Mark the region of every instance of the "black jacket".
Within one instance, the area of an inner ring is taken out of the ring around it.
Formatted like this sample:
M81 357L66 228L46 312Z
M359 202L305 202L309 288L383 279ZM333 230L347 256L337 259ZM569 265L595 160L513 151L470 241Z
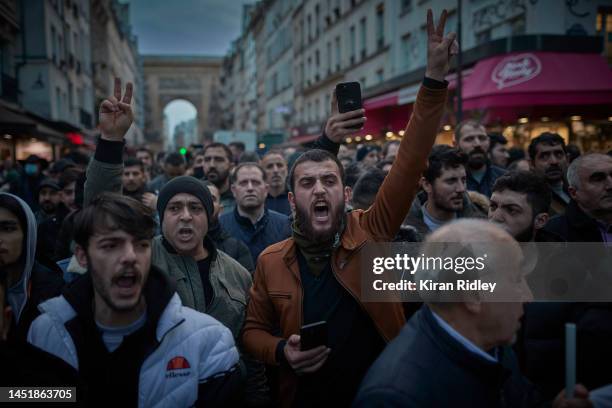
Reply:
M603 242L601 233L597 225L596 221L583 212L575 201L571 200L564 215L558 215L550 219L544 230L559 237L566 242Z
M501 407L524 407L537 405L540 401L535 389L521 374L514 354L510 348L500 348L498 354L498 363L491 362L469 351L449 334L438 324L429 308L425 305L410 319L401 332L387 347L372 366L363 381L353 405L357 407Z
M17 341L25 341L30 325L40 313L37 307L41 303L47 300L60 295L64 286L64 282L61 271L57 267L53 268L48 268L37 262L35 262L31 272L30 283L30 292L26 303L20 318L19 324L13 327L9 333L9 337Z
M207 235L214 243L217 249L221 250L240 263L247 270L252 273L256 269L248 247L241 241L231 236L224 230L223 230L218 222L214 222L209 228Z

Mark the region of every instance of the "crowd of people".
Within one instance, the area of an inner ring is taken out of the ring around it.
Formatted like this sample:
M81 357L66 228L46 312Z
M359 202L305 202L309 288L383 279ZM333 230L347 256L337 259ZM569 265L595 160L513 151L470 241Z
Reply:
M508 142L501 134L489 134L480 122L468 119L456 126L453 146L434 145L446 104L450 60L456 51L455 34L443 34L447 15L444 10L437 25L429 11L427 23L428 50L427 69L402 140L356 147L341 143L368 119L365 109L340 113L332 95L331 114L320 137L310 147L287 145L269 150L261 157L238 144L211 143L185 154L126 148L124 137L132 124L132 85L116 79L114 94L100 104L99 119L100 136L93 156L77 150L50 164L33 154L20 164L6 159L0 165L0 386L75 386L78 403L87 406L279 406L526 407L548 405L563 407L611 406L607 385L612 384L612 307L609 303L543 302L490 303L458 302L366 302L362 296L360 253L368 242L422 242L426 248L441 242L496 242L508 244L507 265L520 281L520 242L590 242L609 249L612 243L612 154L578 152L556 133L544 133L532 139L526 152L519 147L507 148ZM568 321L577 324L577 386L564 391L564 326ZM327 343L308 349L301 347L300 327L322 321L327 322Z

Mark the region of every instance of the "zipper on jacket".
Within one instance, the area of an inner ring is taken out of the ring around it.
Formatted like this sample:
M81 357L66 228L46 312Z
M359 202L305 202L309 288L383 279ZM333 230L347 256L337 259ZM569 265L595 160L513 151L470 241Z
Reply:
M191 290L193 296L195 309L197 310L197 299L193 285L189 272L187 263L185 261L182 255L179 255L184 266L185 271L186 273L185 274L189 283L189 286ZM204 310L206 310L206 302L204 302Z

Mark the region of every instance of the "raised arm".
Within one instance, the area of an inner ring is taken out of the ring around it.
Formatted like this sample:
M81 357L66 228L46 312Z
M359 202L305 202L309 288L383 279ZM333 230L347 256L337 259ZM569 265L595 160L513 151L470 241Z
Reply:
M450 59L458 49L454 32L444 36L444 28L447 15L446 9L442 13L438 26L434 27L432 12L428 10L427 20L428 42L428 54L425 78L417 96L412 115L406 127L397 156L391 169L378 192L374 203L362 216L360 222L371 238L377 241L391 241L397 233L410 207L418 188L418 182L427 164L427 158L435 141L440 121L444 112L447 90L447 84L444 79L450 67Z
M124 137L133 122L133 113L130 105L133 92L133 85L128 82L123 97L120 78L115 78L113 95L101 103L99 111L99 127L101 134L94 157L87 168L87 179L85 184L84 201L85 206L99 193L106 191L121 193L122 189L121 177L123 170L123 149L125 144Z

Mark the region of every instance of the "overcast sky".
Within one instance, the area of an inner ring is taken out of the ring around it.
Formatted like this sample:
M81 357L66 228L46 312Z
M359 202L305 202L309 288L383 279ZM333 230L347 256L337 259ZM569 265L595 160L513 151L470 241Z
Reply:
M232 41L240 36L243 4L253 3L255 0L120 0L124 3L130 3L131 21L134 33L138 36L140 54L176 54L225 55Z

